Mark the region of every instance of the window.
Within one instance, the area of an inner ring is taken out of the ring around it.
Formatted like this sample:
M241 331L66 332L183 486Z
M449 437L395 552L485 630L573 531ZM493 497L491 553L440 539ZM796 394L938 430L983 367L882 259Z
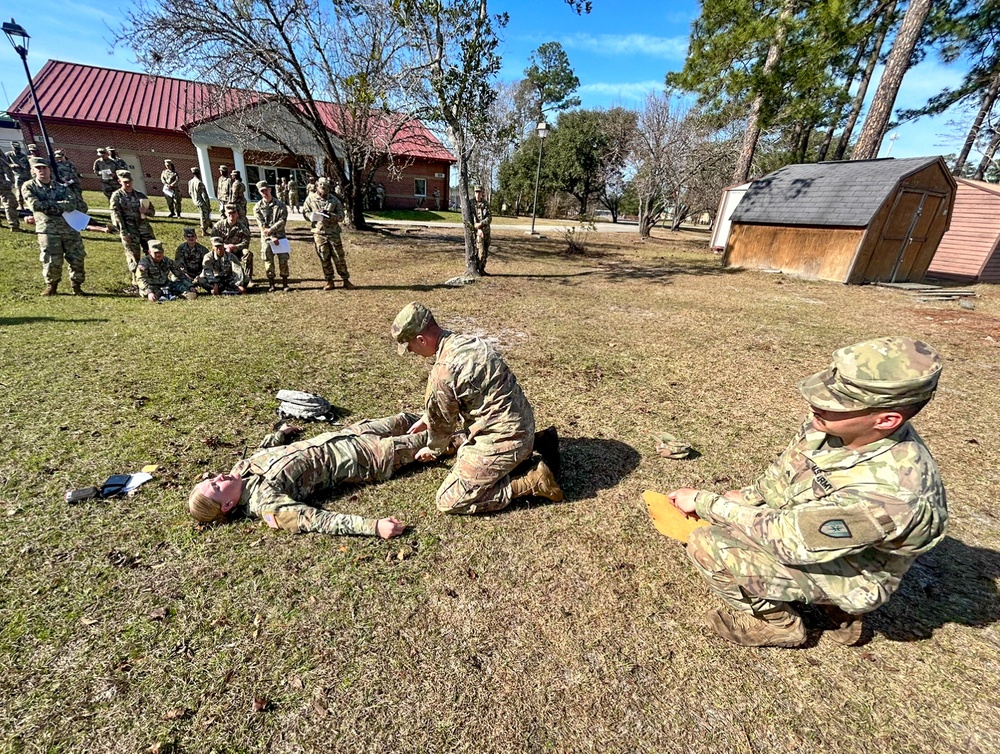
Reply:
M307 172L297 169L277 168L254 165L247 165L246 185L249 201L260 201L260 195L255 185L259 180L264 180L273 187L277 185L282 178L287 178L290 182L294 182L300 187L300 196L303 192L309 179Z
M414 181L414 195L420 197L426 197L426 187L427 183L426 179L422 178L415 178Z

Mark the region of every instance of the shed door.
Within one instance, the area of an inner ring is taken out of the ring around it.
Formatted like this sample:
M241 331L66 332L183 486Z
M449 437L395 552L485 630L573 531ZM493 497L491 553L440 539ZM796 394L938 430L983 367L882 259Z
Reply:
M924 192L904 189L898 194L893 208L885 225L881 236L861 282L908 282L915 262L928 238L929 231L945 196L936 192Z

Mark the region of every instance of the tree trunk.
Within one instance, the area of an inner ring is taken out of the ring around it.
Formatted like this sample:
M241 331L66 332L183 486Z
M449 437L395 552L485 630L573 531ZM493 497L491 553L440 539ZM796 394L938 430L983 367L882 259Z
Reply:
M370 229L364 214L364 188L353 181L349 186L349 195L345 199L350 207L349 215L352 219L353 229L361 231Z
M757 95L754 99L750 109L748 126L743 139L737 164L733 177L734 183L745 183L749 178L754 154L762 129L759 119L764 102L763 95ZM788 21L794 12L796 0L786 0L778 19L774 37L769 48L763 71L765 77L772 73L776 66L782 53L786 37Z
M464 132L459 124L451 124L448 129L450 140L455 149L455 153L457 160L457 168L460 209L463 220L463 230L465 249L465 276L476 278L480 277L480 266L474 234L474 220L471 205L469 199L469 174L467 148Z
M894 43L851 159L856 160L873 159L877 157L889 122L900 85L909 65L915 47L925 20L933 0L911 0Z
M850 89L858 73L863 56L867 45L859 45L857 52L845 77L842 91L838 98L837 110L832 114L830 125L818 152L818 162L825 161L832 143L833 136L842 117L844 108L850 99Z
M859 83L859 87L852 103L851 110L838 143L833 160L838 161L843 159L861 111L876 66L888 31L892 24L897 1L893 0L886 10L876 36L872 50Z
M984 180L986 172L991 164L995 155L1000 147L1000 130L996 130L984 155L973 177L973 180Z
M990 87L983 97L981 106L967 136L961 152L957 158L952 171L953 175L960 176L965 167L969 155L980 133L983 121L990 112L1000 93L1000 70L994 76L991 82Z

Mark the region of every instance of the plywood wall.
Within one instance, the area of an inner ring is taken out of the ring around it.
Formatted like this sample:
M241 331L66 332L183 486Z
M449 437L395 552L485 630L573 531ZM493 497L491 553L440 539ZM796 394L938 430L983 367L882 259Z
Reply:
M728 266L756 269L779 269L787 273L804 277L844 282L864 232L863 228L838 228L759 225L733 223L723 263Z
M997 187L980 187L977 182L959 180L951 226L944 236L928 269L928 275L965 281L977 281L993 254L1000 236L1000 196L997 192Z

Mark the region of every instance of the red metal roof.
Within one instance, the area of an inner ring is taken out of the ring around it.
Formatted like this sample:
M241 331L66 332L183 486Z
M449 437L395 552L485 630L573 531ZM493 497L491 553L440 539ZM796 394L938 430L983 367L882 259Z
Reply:
M186 125L206 121L205 114L213 92L212 85L176 78L110 69L49 59L33 80L44 117L57 120L85 122L92 125L124 126L182 133ZM404 156L454 162L455 158L433 134L417 119L405 123L392 142L393 153ZM15 100L8 111L10 115L34 119L35 110L27 87ZM334 104L320 103L324 122L333 133L337 132Z

